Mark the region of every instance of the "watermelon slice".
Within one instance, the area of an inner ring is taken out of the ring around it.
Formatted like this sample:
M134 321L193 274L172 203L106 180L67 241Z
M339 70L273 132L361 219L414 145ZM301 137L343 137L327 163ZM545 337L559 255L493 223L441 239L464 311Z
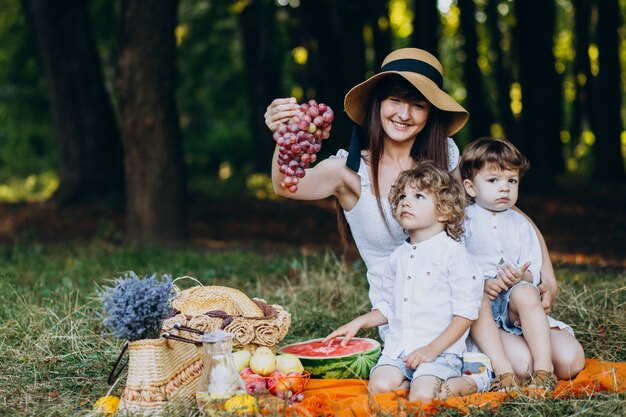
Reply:
M331 379L348 379L352 378L363 379L368 379L370 371L377 361L381 353L381 346L379 342L373 339L365 338L352 338L346 346L340 346L340 339L335 340L332 346L328 347L321 338L298 343L287 345L278 350L282 354L288 353L296 355L302 363L305 369L309 371L312 378Z

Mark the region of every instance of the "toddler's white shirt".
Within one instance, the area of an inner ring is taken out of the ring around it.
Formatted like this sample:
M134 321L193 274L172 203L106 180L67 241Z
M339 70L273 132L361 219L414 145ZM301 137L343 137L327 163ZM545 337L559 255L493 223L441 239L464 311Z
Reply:
M394 219L387 198L381 199L381 204L389 226L388 228L380 214L366 162L361 158L358 173L361 183L361 192L357 204L349 211L343 211L350 228L351 233L361 257L367 269L367 277L369 285L369 299L373 306L382 300L381 295L382 276L389 256L407 237L402 228ZM451 138L447 139L450 172L457 167L460 154L459 149ZM347 158L348 152L341 148L334 157L338 158ZM384 340L388 330L387 326L380 326L380 336Z
M483 208L477 204L472 204L466 208L467 219L464 224L465 232L461 241L482 268L486 278L494 278L501 264L507 263L517 268L528 261L532 262L529 269L533 276L533 284L538 285L540 281L540 272L542 264L542 254L540 244L532 224L522 214L510 209L500 212L492 212Z
M425 346L442 333L447 327L455 316L461 316L474 321L478 317L483 291L483 273L463 246L443 232L427 240L414 245L406 241L391 254L384 274L381 289L382 300L372 307L378 310L389 320L389 332L386 336L383 353L394 358L399 357L402 352L407 355L417 348ZM443 353L462 354L466 351L465 340L469 330Z

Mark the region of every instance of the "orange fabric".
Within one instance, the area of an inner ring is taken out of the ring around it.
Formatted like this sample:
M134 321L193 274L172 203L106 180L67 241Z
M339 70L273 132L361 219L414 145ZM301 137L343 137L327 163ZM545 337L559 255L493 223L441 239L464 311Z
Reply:
M367 381L351 379L333 380L311 379L304 392L305 399L295 414L313 417L349 416L360 417L370 416L374 411L380 410L393 415L399 416L410 415L412 410L422 409L426 415L432 414L442 407L456 408L464 412L468 412L470 406L486 406L495 407L512 394L491 392L450 398L445 401L434 401L428 405L417 402L408 402L406 398L407 390L402 390L384 394L368 395ZM587 359L585 369L572 381L560 381L554 392L549 395L555 398L561 398L573 396L586 396L603 391L626 392L626 362L604 362L594 359Z

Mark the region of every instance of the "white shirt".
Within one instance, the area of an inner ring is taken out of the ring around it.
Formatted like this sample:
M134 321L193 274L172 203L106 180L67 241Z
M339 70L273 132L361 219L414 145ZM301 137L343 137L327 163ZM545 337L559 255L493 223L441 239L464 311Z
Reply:
M407 237L402 228L394 219L387 199L381 199L382 208L389 225L389 230L380 214L370 178L367 163L361 158L358 173L361 183L361 193L356 205L349 211L343 210L359 253L366 266L369 289L368 296L373 306L382 300L381 291L382 275L389 256ZM460 153L458 148L452 138L447 139L448 148L449 170L454 170L457 166ZM347 158L348 152L341 148L334 157ZM386 326L381 326L380 331L381 338L384 340L386 332Z
M532 273L534 286L540 283L540 272L542 264L542 254L540 244L532 224L522 214L510 209L500 212L492 212L481 207L477 204L472 204L466 208L467 219L464 224L465 232L462 241L468 251L476 260L483 270L486 278L492 278L496 277L498 269L502 264L507 263L517 268L529 260L531 264L528 270Z
M385 339L384 354L396 359L403 352L407 354L420 347L427 345L445 330L455 316L461 316L473 321L478 317L483 291L482 272L463 246L449 237L444 231L431 238L417 244L412 244L406 241L392 253L386 267L381 288L381 300L372 307L378 310L388 319L389 331ZM466 350L465 340L470 329L443 353L451 353L461 356Z

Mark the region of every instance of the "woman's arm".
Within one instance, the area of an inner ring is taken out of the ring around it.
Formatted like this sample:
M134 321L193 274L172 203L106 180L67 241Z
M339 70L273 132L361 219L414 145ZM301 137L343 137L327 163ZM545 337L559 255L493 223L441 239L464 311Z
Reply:
M331 158L321 161L311 168L306 169L304 178L298 178L297 191L293 193L279 186L287 176L281 172L277 163L280 148L276 146L271 163L272 182L275 193L283 197L298 200L317 200L326 198L333 195L337 197L341 206L347 209L353 207L358 199L360 188L360 181L358 175L345 166L345 159L339 158ZM268 106L264 115L266 124L270 130L274 131L280 123L286 122L295 115L299 108L295 98L277 98Z
M299 200L317 200L326 198L334 195L339 199L342 207L347 207L342 201L354 186L354 180L358 180L357 174L351 171L346 167L344 158L332 158L326 159L318 163L314 166L305 170L305 176L299 179L298 186L298 190L294 193L280 187L280 183L286 178L286 175L281 173L277 162L279 151L277 145L272 160L272 181L274 190L276 194L287 198ZM348 181L352 186L347 186Z
M546 313L551 311L558 292L558 285L553 267L545 240L541 232L532 220L522 211L516 207L512 208L524 216L532 225L535 231L541 247L542 259L542 266L540 272L541 283L538 287L540 291L543 306Z

